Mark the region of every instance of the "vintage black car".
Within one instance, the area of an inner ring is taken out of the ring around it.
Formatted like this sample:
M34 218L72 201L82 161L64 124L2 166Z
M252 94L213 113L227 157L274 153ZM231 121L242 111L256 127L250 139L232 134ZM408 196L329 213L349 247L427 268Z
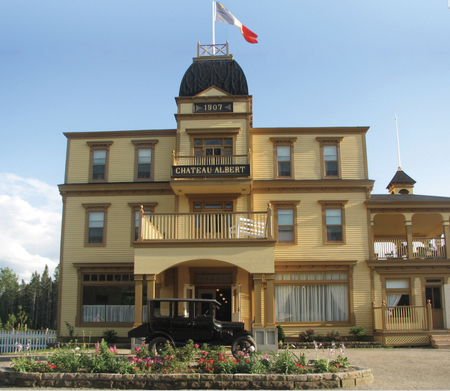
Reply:
M232 353L236 358L240 350L244 352L256 350L256 344L250 332L246 331L242 322L227 322L216 320L215 313L220 303L211 299L148 299L147 306L148 322L129 331L127 335L131 338L144 338L149 350L156 354L162 350L167 342L176 347L184 346L190 339L200 345L207 342L210 346L219 345L231 345Z

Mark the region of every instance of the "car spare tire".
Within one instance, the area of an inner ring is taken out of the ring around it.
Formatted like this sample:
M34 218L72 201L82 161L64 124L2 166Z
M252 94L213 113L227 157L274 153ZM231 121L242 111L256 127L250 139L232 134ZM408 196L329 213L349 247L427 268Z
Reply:
M248 354L252 352L257 350L257 346L256 343L251 336L243 336L236 338L232 343L231 347L232 353L235 358L239 358L239 352L241 352L245 354Z

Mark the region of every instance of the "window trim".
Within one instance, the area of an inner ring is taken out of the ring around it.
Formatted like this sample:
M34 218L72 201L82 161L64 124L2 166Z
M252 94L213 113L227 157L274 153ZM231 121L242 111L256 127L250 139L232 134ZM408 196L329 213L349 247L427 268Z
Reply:
M83 286L88 285L98 285L99 283L110 286L136 286L136 280L127 282L122 281L118 282L114 281L103 284L102 282L87 282L83 281L83 274L134 274L134 265L132 264L121 263L115 264L107 263L109 264L84 264L74 263L74 266L77 270L77 277L78 281L77 286L78 291L77 294L77 304L75 322L76 327L84 326L105 328L110 327L132 327L135 322L83 322L82 318L83 312Z
M322 239L324 245L339 245L346 244L346 241L345 206L348 202L348 200L318 200L319 204L321 204L322 210ZM328 241L327 238L326 209L341 209L341 217L342 237L342 241Z
M106 247L107 237L107 215L108 209L111 205L110 203L106 203L98 204L93 203L89 204L81 204L85 209L85 226L84 243L84 247ZM103 230L103 234L102 243L89 243L89 218L90 212L104 212Z
M270 137L269 139L273 144L273 175L274 179L295 179L294 165L295 167L294 160L294 144L298 137L281 138L277 137ZM278 160L277 147L280 146L290 146L290 176L278 176Z
M160 140L155 139L153 140L130 140L135 147L134 173L134 181L139 182L150 182L154 181L155 165L155 146ZM138 178L139 154L140 149L151 149L150 173L150 178Z
M146 202L144 203L128 203L129 207L132 209L131 218L131 230L130 237L131 243L136 243L138 240L135 239L135 213L139 211L142 206L144 210L144 211L148 212L153 213L155 208L158 204L158 202Z
M316 139L319 143L320 147L320 152L321 174L321 179L342 179L341 160L340 148L340 144L344 137L316 137ZM337 163L338 175L326 175L326 168L324 152L324 146L336 146L337 159Z
M403 275L399 275L391 274L388 276L381 275L382 299L387 306L387 297L388 293L399 294L408 294L410 301L410 306L415 306L415 296L413 293L413 288L414 278L410 277L411 276L406 277ZM388 280L407 280L410 288L392 288L388 289L386 285Z
M290 280L274 280L275 285L328 285L332 284L347 285L348 295L348 321L319 321L297 322L276 322L286 326L293 326L297 325L306 326L313 326L318 327L325 326L330 327L330 325L337 326L350 326L355 324L355 320L353 296L353 270L356 262L352 261L350 262L337 264L328 262L320 262L320 265L312 265L307 263L301 262L289 265L277 265L275 268L275 274L294 273L314 273L343 272L347 273L347 280Z
M270 205L273 207L275 227L274 230L274 237L277 245L295 245L298 243L297 232L297 228L298 224L297 219L297 208L301 201L270 201ZM289 210L293 210L293 229L294 241L284 241L278 242L278 211L279 209Z
M88 183L101 183L108 182L109 162L109 157L110 147L113 143L113 141L87 141L86 143L90 148L89 176ZM93 179L93 167L94 151L97 150L106 150L105 165L105 172L104 179Z

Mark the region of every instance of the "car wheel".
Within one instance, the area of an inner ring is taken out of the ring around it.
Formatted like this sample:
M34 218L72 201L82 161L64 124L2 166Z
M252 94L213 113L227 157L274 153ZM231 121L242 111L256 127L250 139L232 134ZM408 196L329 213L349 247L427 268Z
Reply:
M239 352L243 352L245 354L249 353L253 351L256 351L257 348L256 343L250 336L243 336L236 338L233 342L231 347L232 353L235 358L239 358Z
M168 341L168 339L163 337L156 337L149 342L148 347L149 351L154 354L159 356L164 349Z

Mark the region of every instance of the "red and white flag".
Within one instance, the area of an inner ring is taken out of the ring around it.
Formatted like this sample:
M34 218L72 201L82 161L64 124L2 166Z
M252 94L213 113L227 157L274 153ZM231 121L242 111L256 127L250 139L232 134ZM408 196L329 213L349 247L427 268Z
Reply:
M253 44L259 42L255 39L259 36L257 35L247 28L235 17L220 3L216 1L215 4L214 21L216 21L228 24L237 26L240 30L242 34L246 41Z

